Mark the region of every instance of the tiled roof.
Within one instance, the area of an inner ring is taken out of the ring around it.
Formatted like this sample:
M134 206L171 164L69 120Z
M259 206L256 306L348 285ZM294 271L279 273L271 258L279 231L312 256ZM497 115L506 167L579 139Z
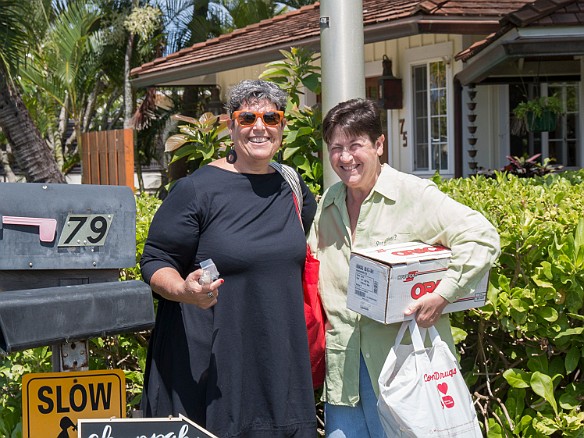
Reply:
M574 0L538 0L533 3L529 4L515 12L509 14L500 21L503 26L508 23L518 27L525 27L531 25L546 26L569 25L580 25L584 24L584 1Z
M170 70L196 65L215 62L222 59L233 57L232 68L254 64L254 55L269 51L275 53L280 49L288 49L292 46L310 46L318 48L320 40L320 4L316 3L290 12L197 44L140 66L132 70L131 75L135 78L145 75L160 74ZM398 23L403 20L444 19L456 20L458 33L472 32L484 34L475 26L467 26L466 31L463 25L466 20L489 19L491 27L501 17L522 7L527 1L500 0L496 1L463 0L455 1L421 0L363 0L363 18L365 30L385 24ZM391 34L385 33L377 35L377 40L392 38ZM198 74L207 74L214 71L210 66L208 71L201 70ZM427 32L440 31L435 27L427 27ZM424 28L418 28L417 32L423 32Z
M456 55L457 60L466 61L483 50L496 40L514 28L522 28L532 26L544 27L547 26L580 26L584 25L584 0L536 0L511 13L503 17L500 22L501 26L497 32L491 34L484 39L477 42L465 50Z

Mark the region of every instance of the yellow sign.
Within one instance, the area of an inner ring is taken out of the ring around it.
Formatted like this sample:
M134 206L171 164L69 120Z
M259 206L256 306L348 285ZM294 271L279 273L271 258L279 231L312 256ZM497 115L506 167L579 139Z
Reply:
M125 377L122 370L101 370L95 371L48 373L37 373L24 375L22 384L23 422L22 438L72 438L77 437L77 423L78 419L125 417L126 404L125 389Z

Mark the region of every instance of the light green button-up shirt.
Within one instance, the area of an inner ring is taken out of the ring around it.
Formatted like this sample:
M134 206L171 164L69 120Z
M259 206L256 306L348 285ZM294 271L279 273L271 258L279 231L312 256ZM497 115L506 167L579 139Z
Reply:
M499 237L494 227L479 213L455 201L439 190L433 182L403 173L384 165L375 186L362 204L356 227L355 240L351 238L350 222L346 205L346 186L342 183L335 184L326 191L319 205L308 240L311 248L320 261L320 294L328 318L326 340L326 375L323 399L330 404L354 406L359 400L359 373L360 351L363 355L376 393L378 395L378 378L387 355L394 342L400 324L381 324L346 308L350 253L354 249L362 249L394 243L417 241L448 246L452 252L451 261L445 274L435 292L452 302L469 290L474 288L499 255ZM453 348L453 343L448 316L444 314L436 325L443 339Z

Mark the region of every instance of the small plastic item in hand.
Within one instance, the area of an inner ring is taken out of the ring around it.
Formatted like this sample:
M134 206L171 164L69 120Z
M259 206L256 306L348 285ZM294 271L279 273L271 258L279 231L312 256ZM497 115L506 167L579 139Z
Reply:
M208 259L201 262L200 266L203 271L201 276L198 281L200 285L209 284L218 279L220 275L212 259Z

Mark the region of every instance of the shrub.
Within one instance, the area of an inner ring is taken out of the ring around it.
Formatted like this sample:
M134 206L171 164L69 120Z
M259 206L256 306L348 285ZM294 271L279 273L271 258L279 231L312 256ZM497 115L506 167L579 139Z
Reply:
M584 389L581 371L584 349L584 308L584 170L533 178L522 178L504 173L497 173L494 178L475 177L437 182L442 190L461 202L483 213L496 227L500 233L502 254L491 273L487 304L482 308L451 315L457 339L463 339L459 344L462 370L473 394L488 437L520 436L525 437L553 436L580 437L584 435L584 415L581 411Z

